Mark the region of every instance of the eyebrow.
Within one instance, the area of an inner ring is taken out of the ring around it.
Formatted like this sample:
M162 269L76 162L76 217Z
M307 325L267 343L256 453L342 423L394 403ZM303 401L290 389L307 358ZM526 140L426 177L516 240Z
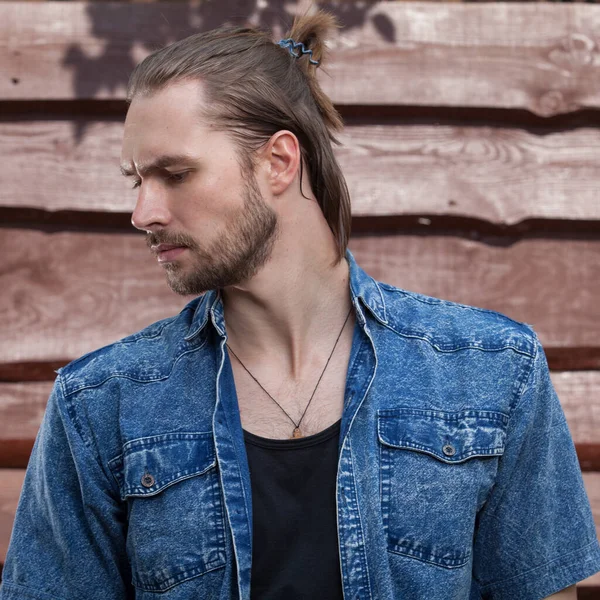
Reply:
M188 154L175 154L171 155L163 155L146 164L139 166L138 170L141 176L156 170L164 169L175 164L189 163L193 164L197 164L197 159ZM121 174L126 177L130 177L136 175L136 171L131 163L129 164L122 164L120 167Z

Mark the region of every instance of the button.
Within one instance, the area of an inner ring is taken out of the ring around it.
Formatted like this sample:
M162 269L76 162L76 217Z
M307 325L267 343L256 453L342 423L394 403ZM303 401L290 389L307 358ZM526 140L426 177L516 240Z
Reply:
M155 481L154 477L151 474L147 473L141 478L141 482L144 487L151 487L154 485Z
M455 448L450 444L445 444L442 449L443 453L447 456L453 456L456 452Z

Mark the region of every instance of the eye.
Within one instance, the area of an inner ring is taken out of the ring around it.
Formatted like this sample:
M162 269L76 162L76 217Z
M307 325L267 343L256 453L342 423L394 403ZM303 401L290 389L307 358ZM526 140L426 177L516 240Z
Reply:
M170 182L177 184L178 183L183 183L184 180L188 173L187 172L183 172L181 173L173 173L169 175L166 179Z
M166 176L166 180L170 182L175 184L179 183L183 183L187 175L187 171L182 173L173 173ZM133 182L132 189L138 188L141 184L141 180L136 178Z

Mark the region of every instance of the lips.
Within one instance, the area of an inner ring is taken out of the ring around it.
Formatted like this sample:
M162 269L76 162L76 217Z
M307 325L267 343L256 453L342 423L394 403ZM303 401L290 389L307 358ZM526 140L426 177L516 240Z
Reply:
M159 263L169 262L174 259L188 248L184 246L179 246L167 244L161 244L151 248L155 253L157 257Z
M162 252L176 248L182 248L186 246L181 246L165 244L160 244L157 246L153 246L152 249L154 252L158 253Z

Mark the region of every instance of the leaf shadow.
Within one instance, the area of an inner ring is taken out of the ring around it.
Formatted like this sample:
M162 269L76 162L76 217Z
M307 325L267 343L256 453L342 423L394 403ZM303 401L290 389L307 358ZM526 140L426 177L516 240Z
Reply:
M281 0L205 0L199 4L184 2L161 2L144 4L109 2L92 2L87 4L86 11L89 21L89 34L83 41L69 44L62 59L62 66L72 72L73 98L78 99L107 99L122 98L131 72L142 56L192 34L212 29L224 24L244 26L253 25L284 34L301 5L300 0L285 3ZM339 20L343 30L362 28L369 21L386 42L395 42L395 26L388 16L374 12L381 2L357 2L345 0L336 2L315 4L334 14ZM76 146L83 140L87 129L87 120L77 119L73 124L73 135Z

